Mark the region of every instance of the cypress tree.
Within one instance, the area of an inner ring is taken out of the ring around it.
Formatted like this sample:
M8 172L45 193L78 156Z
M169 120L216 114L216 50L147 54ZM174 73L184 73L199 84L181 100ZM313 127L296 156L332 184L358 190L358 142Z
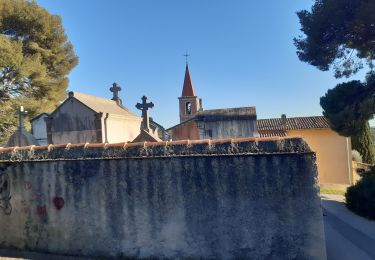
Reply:
M375 74L369 74L365 82L354 81L338 84L335 88L328 90L325 96L321 97L320 103L323 109L323 113L329 120L332 128L341 135L351 137L353 149L357 150L363 157L363 162L372 164L375 163L375 154L374 143L372 137L371 129L369 125L368 120L372 118L375 111L375 99L373 98L375 91L375 87L374 80Z
M294 39L298 57L302 61L312 65L323 71L333 70L336 78L349 77L364 69L369 69L364 83L357 80L339 84L334 88L330 90L321 98L320 103L323 109L323 114L329 119L332 129L344 136L352 136L352 147L359 151L363 157L364 162L374 163L375 154L368 121L372 119L375 113L375 76L374 67L375 55L374 50L375 44L374 23L375 1L363 0L315 0L311 10L302 10L297 13L300 22L303 35Z
M371 134L371 129L368 122L364 126L359 132L352 136L351 141L352 139L352 148L358 151L362 156L363 162L365 163L374 164L375 162L375 149Z

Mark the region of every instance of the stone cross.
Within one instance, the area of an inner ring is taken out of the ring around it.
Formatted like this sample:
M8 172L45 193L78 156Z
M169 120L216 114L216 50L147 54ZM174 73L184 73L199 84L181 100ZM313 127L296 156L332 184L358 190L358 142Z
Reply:
M25 114L26 116L28 112L26 111L24 111L24 107L22 106L21 105L18 113L19 117L19 127L18 125L19 130L23 130L25 128L24 125L24 120Z
M149 120L148 109L154 107L154 103L153 102L147 103L147 98L148 97L144 96L142 98L142 103L138 103L136 104L136 108L142 111L142 116L143 120L142 122L141 129L146 131L149 132L150 130L149 124Z
M121 92L121 88L117 83L113 83L111 88L110 89L111 92L113 92L113 96L112 100L117 101L121 100L119 99L119 95L118 94L120 90Z

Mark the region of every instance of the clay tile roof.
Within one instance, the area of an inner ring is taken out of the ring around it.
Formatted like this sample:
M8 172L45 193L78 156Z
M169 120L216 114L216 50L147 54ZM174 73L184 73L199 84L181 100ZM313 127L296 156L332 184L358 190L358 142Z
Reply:
M116 101L89 95L77 92L74 92L74 98L76 99L90 108L94 111L98 113L102 112L103 113L107 113L111 114L124 116L132 118L136 118L139 119L139 117L123 106L117 104Z
M260 131L259 133L259 137L263 138L268 137L286 137L287 135L285 131Z
M287 118L284 125L281 118L265 119L261 119L257 120L257 125L258 131L279 130L286 130L309 129L315 129L330 128L328 119L323 116L313 116L309 117L301 117Z
M186 65L185 76L183 86L182 97L191 97L195 96L195 92L193 86L189 71L188 65Z
M197 113L196 118L197 120L212 121L228 120L245 119L256 119L256 108L254 107L241 107L237 108L231 108L217 109L207 110L201 111Z

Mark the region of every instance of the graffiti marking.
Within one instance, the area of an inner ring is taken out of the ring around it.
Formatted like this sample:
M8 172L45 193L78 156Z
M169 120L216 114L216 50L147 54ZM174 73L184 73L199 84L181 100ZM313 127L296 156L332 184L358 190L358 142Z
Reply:
M22 208L21 211L25 214L29 214L30 212L30 208L26 207Z
M63 208L64 204L65 203L64 198L60 197L54 197L53 199L53 203L57 210L61 210L59 209Z
M39 215L47 215L47 210L46 205L41 205L43 206L37 206L36 209L36 213Z
M42 194L37 192L33 192L31 195L30 201L39 200L42 198Z
M24 190L27 190L25 191L30 190L32 189L32 183L30 181L26 181L24 184Z

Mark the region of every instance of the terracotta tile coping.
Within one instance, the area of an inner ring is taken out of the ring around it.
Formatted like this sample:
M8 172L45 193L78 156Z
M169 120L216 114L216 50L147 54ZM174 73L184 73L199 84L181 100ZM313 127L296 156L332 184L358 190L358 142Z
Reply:
M7 153L11 152L29 150L27 151L40 150L47 150L49 151L55 148L66 148L66 149L78 147L87 148L110 148L114 147L118 148L139 147L162 146L185 145L206 144L210 145L215 144L236 143L249 142L279 141L285 139L293 139L297 137L275 137L247 137L243 138L223 139L216 139L212 140L208 139L200 140L184 140L172 141L150 142L145 142L129 143L125 142L119 143L84 143L70 144L72 143L64 144L52 145L40 146L31 145L33 146L15 147L5 147L7 148L0 147L0 153Z

